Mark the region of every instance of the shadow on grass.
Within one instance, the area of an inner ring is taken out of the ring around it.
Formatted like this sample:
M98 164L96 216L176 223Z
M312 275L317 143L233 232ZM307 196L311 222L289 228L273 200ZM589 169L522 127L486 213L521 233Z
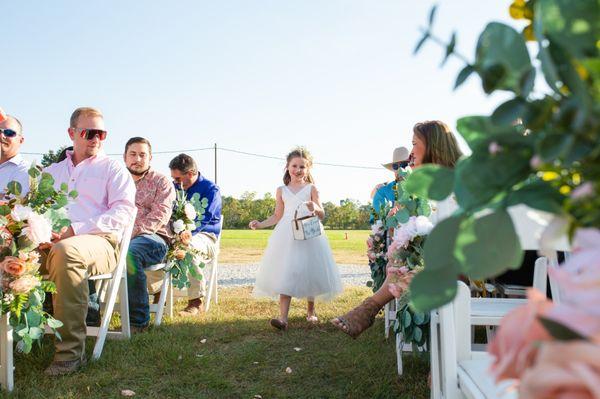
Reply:
M383 328L381 319L357 340L353 340L336 330L327 320L348 309L369 293L366 289L350 289L337 301L317 307L322 322L316 326L309 325L304 318L304 302L293 302L289 332L281 333L268 326L269 317L276 312L277 304L272 301L250 299L248 289L231 289L221 292L221 302L200 318L167 320L162 326L133 337L130 341L107 341L101 359L73 375L53 379L43 376L43 369L50 363L53 352L51 338L45 337L42 348L30 354L16 356L16 392L9 397L24 398L42 397L47 398L121 398L121 390L128 389L136 392L135 398L253 398L256 394L266 398L423 398L428 396L426 385L428 362L411 356L405 358L405 374L400 380L396 374L394 343L383 338ZM94 341L88 338L87 349L90 354ZM292 373L285 373L288 366Z

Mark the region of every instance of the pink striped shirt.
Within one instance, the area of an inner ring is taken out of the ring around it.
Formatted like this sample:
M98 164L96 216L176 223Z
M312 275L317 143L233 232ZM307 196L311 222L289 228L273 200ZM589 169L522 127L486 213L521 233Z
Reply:
M71 225L76 235L100 233L114 233L120 240L126 226L134 221L133 216L136 209L135 202L136 187L132 178L125 166L107 156L101 151L98 155L85 159L76 166L72 163L72 151L67 151L67 157L64 161L50 165L44 171L51 174L55 180L55 187L58 189L62 183L67 183L70 191L75 189L79 195L67 205L68 216L71 221Z

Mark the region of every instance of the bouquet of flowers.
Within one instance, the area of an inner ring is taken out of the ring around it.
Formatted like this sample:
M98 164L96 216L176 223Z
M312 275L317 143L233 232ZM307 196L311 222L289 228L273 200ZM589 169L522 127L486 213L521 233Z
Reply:
M202 268L206 265L201 260L208 258L208 254L203 253L191 245L192 239L192 232L201 226L201 221L205 212L208 202L206 198L200 199L199 193L194 194L190 200L186 200L185 191L178 189L171 219L171 226L175 236L166 258L166 270L170 271L173 283L176 288L182 289L190 286L188 273L199 280L203 277L198 271L198 267Z
M367 240L367 256L369 260L369 264L371 269L371 277L373 281L370 282L366 285L371 286L374 292L380 288L385 278L385 271L387 263L386 246L386 238L384 223L380 220L376 220L374 224L371 227L371 233Z
M74 198L77 194L73 191L67 195L68 186L64 183L59 191L54 190L54 180L50 174L40 172L35 166L29 170L30 182L30 191L23 197L21 185L17 182L10 182L0 198L0 307L2 315L10 312L9 322L14 328L14 336L18 350L26 353L30 352L33 342L42 338L46 324L54 330L63 324L42 309L46 292L56 292L54 283L43 280L39 272L40 262L40 255L37 249L40 244L50 242L52 237L52 231L58 231L70 225L64 209L69 197Z
M398 309L395 327L396 333L401 333L404 341L420 347L425 346L427 342L429 323L429 314L416 311L409 306L408 287L414 275L424 268L423 248L426 237L434 227L428 217L431 213L432 208L427 200L410 194L404 189L404 180L397 184L397 200L394 207L389 213L386 222L386 227L394 227L394 234L386 256L388 261L387 266L387 272L390 277L389 291L396 297L400 299L401 304ZM405 179L410 173L410 169L401 172Z

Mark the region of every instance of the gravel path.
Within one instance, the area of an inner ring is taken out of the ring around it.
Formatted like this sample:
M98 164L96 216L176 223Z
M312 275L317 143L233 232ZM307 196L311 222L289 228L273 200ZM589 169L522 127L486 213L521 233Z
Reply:
M258 269L258 264L219 264L218 279L219 286L224 287L230 287L254 285L256 276ZM365 286L370 279L370 268L366 265L338 264L343 285Z

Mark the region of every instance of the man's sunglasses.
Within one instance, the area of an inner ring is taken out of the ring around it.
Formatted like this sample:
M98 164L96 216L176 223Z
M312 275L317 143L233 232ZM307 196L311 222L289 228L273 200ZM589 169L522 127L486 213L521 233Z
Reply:
M392 164L392 167L395 172L396 171L401 168L405 168L409 165L409 161L401 161L403 162L399 162Z
M12 138L17 136L18 134L17 132L11 129L0 129L0 133L6 137L8 138Z
M79 136L88 140L93 140L97 135L100 141L101 141L105 140L107 135L107 131L98 129L80 129L81 131Z

